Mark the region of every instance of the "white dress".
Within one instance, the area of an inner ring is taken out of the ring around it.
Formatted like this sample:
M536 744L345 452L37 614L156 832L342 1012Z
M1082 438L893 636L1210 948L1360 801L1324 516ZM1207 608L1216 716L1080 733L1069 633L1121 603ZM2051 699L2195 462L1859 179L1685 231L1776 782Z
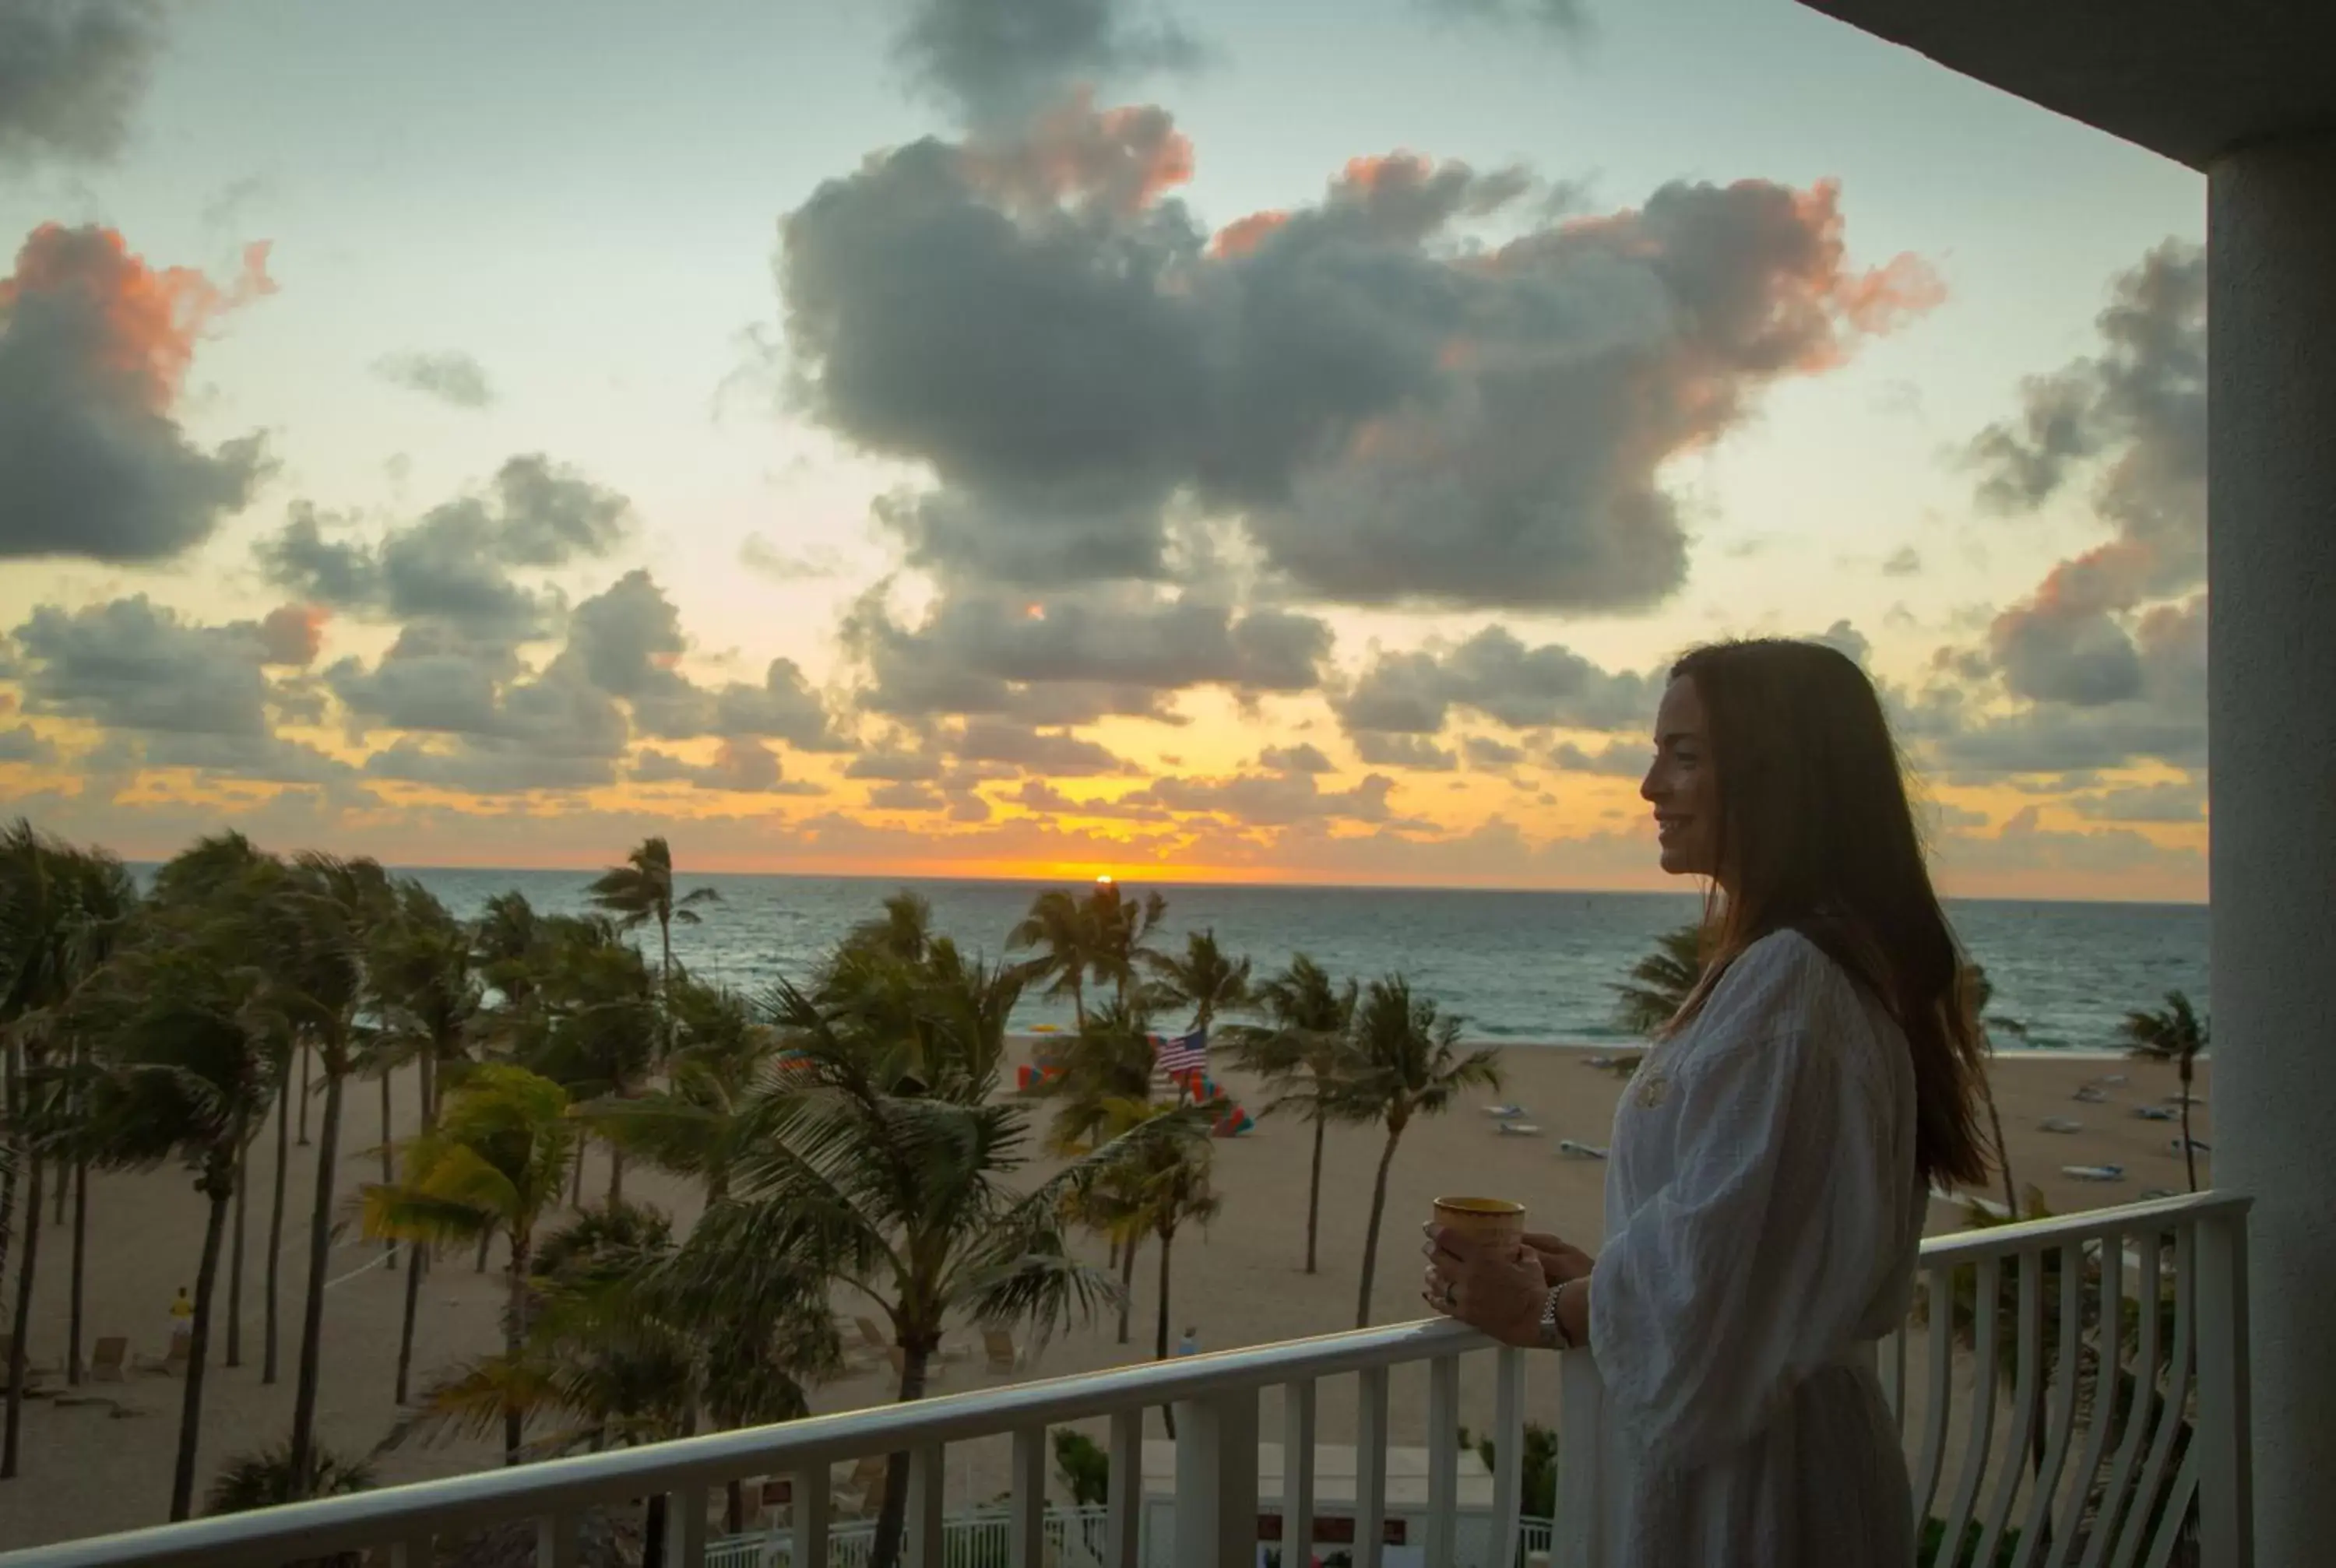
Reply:
M1901 1442L1881 1396L1872 1345L1906 1317L1928 1196L1915 1172L1915 1095L1908 1043L1883 1009L1805 936L1786 931L1756 942L1728 969L1696 1022L1648 1054L1617 1110L1605 1190L1606 1238L1591 1288L1591 1354L1569 1356L1563 1398L1595 1404L1601 1442L1588 1454L1561 1448L1562 1517L1591 1525L1574 1568L1898 1568L1913 1560L1910 1491Z

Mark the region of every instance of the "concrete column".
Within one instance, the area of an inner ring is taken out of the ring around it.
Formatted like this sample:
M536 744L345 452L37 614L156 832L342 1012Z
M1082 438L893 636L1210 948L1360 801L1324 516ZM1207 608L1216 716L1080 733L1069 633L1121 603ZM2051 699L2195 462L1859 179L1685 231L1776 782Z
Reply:
M2213 1115L2216 1184L2253 1194L2249 1275L2256 1561L2267 1565L2326 1562L2336 1540L2336 134L2266 142L2224 157L2210 170L2210 694L2212 794Z

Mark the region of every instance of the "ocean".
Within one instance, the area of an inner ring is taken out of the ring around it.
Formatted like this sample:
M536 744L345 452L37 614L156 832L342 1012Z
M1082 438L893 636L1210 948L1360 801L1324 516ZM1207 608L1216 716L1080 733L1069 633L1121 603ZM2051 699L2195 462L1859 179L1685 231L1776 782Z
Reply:
M1611 989L1660 933L1696 916L1692 894L1167 885L1163 943L1180 947L1186 930L1212 927L1220 942L1265 973L1303 950L1336 975L1369 978L1397 971L1465 1022L1465 1037L1491 1043L1598 1042L1618 1039ZM1959 935L1995 983L1992 1015L2025 1024L2026 1040L1998 1031L1999 1049L2115 1050L2123 1016L2179 988L2208 1014L2207 912L2205 907L1962 901L1948 906ZM801 980L850 926L877 912L881 899L904 885L930 900L937 926L970 950L1003 957L1006 936L1043 883L687 873L684 869L680 887L711 886L722 896L696 927L676 927L676 955L702 978L752 992L782 976ZM516 888L542 911L580 911L589 876L569 871L413 870L460 917L473 916L490 895ZM1016 1014L1018 1027L1070 1022L1069 1005L1030 996Z

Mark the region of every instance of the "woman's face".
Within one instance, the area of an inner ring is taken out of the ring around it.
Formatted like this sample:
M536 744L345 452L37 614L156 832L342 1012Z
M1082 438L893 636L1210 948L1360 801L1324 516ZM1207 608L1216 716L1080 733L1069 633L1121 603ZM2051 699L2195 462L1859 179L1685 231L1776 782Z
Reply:
M1654 807L1662 870L1672 874L1717 876L1719 825L1718 781L1711 765L1705 715L1692 680L1682 677L1671 680L1660 702L1655 726L1655 755L1640 793Z

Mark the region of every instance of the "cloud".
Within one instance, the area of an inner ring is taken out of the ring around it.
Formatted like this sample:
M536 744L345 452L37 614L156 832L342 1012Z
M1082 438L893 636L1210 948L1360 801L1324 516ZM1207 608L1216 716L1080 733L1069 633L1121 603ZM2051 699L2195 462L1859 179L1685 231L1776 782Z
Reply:
M1490 737L1468 736L1462 741L1462 752L1472 768L1492 771L1512 768L1524 761L1527 754L1520 748Z
M1057 777L1076 777L1127 772L1127 765L1101 745L1061 732L1041 732L990 718L976 717L948 742L955 755L967 762L1008 764L1030 774Z
M107 729L245 736L268 735L268 683L261 667L268 650L254 627L209 628L192 625L141 594L69 612L56 606L39 606L12 634L27 664L21 677L26 712L86 720Z
M1576 39L1587 30L1590 22L1583 0L1416 0L1422 8L1435 15L1463 21L1491 23L1541 31L1561 38Z
M274 288L265 271L267 246L248 247L241 277L224 287L190 268L151 268L111 229L44 226L33 231L17 255L14 275L0 280L0 559L68 555L127 564L170 560L209 539L221 520L244 506L268 467L260 436L238 437L208 453L190 443L171 414L200 332L223 312ZM8 100L0 89L0 125Z
M1261 751L1255 765L1263 771L1280 773L1327 774L1337 771L1336 765L1319 748L1309 743L1300 743L1293 746L1270 746Z
M483 367L470 354L454 351L441 353L410 352L388 355L375 363L375 373L386 382L463 409L487 408L495 397Z
M1010 137L910 143L824 185L784 220L780 266L796 397L817 419L866 450L927 464L935 485L889 498L877 515L913 564L950 583L1043 589L1111 579L1174 580L1185 569L1171 519L1200 516L1230 528L1295 595L1332 601L1449 608L1642 609L1684 580L1687 535L1659 475L1670 459L1735 429L1773 381L1826 370L1938 297L1936 281L1911 258L1864 271L1846 261L1834 187L1666 185L1636 210L1540 222L1489 250L1464 241L1463 225L1514 215L1529 177L1404 155L1353 161L1314 205L1241 221L1212 239L1169 190L1190 166L1159 111L1096 111L1075 102Z
M629 774L636 784L682 782L699 789L736 793L779 793L795 794L817 794L825 793L814 784L784 780L779 757L761 743L725 740L711 763L700 766L675 755L650 748L644 749L633 763Z
M1367 765L1397 767L1415 771L1448 772L1457 769L1458 758L1455 752L1437 747L1423 735L1365 731L1356 732L1352 736L1358 756Z
M863 779L898 783L923 783L938 779L942 773L940 760L935 756L893 752L867 752L856 756L845 768L844 776L849 779Z
M1918 551L1912 546L1904 546L1884 560L1880 570L1884 577L1902 578L1918 575L1922 569L1922 560Z
M1332 820L1386 824L1397 822L1389 802L1395 781L1384 774L1372 773L1348 791L1324 791L1310 774L1243 774L1225 779L1163 778L1126 799L1154 803L1175 812L1211 813L1257 827L1277 827L1309 822Z
M1161 72L1189 72L1200 66L1204 54L1196 41L1166 19L1138 19L1127 0L910 0L908 17L895 44L895 54L919 86L956 106L974 123L1019 121L1076 83L1121 81Z
M39 735L31 725L21 723L0 729L0 765L49 765L58 761L58 754L54 745Z
M816 544L799 554L790 554L758 533L750 533L740 542L737 559L742 566L779 581L819 580L838 577L844 568L841 556L830 547Z
M1623 743L1611 744L1594 755L1570 742L1557 745L1548 755L1548 764L1562 771L1611 777L1640 779L1648 769L1648 753L1644 747Z
M939 812L948 803L939 792L924 782L899 781L881 784L869 793L868 803L872 809L916 812Z
M149 64L162 35L161 11L154 0L17 0L0 10L0 169L46 160L101 161L114 156L126 138L129 119L146 85Z
M483 492L444 502L413 522L392 528L375 544L327 534L344 528L306 502L294 503L285 526L256 546L256 555L268 579L320 605L404 622L435 622L480 645L506 649L550 632L558 600L517 580L514 571L548 570L606 556L627 538L633 521L629 501L538 453L507 459Z
M2204 779L2195 777L2181 781L2117 788L2069 799L2066 803L2079 816L2093 820L2123 823L2170 823L2203 822L2206 813L2207 795Z
M321 650L324 629L330 617L319 607L287 603L270 611L258 625L264 664L304 668L313 664Z
M1553 727L1610 731L1640 725L1650 716L1661 685L1655 677L1606 671L1559 644L1530 648L1504 628L1494 625L1444 650L1379 654L1332 706L1351 735L1375 731L1431 737L1442 731L1453 709L1464 709L1513 728Z

